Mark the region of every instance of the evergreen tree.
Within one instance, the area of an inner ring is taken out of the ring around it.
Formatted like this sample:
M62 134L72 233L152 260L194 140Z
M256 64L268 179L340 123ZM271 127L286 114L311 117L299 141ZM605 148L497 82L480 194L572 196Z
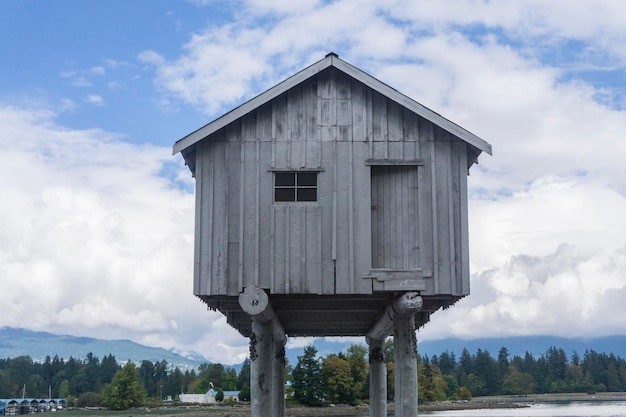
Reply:
M146 394L140 383L137 368L131 361L128 361L124 367L116 373L111 384L105 387L104 392L104 405L115 410L122 410L142 405L145 399Z
M223 401L224 399L224 394L223 390L219 389L215 396L215 399L218 403Z
M304 354L298 357L298 363L294 368L292 374L294 393L294 398L300 403L305 405L316 406L322 405L324 400L323 391L323 383L321 366L317 358L317 350L311 345L304 348Z
M249 358L246 358L240 370L237 380L237 388L238 390L242 390L244 385L247 384L249 389L250 377L250 362Z
M440 370L443 375L452 375L457 365L456 360L454 353L451 353L446 350L439 356L438 361L438 366Z
M143 386L146 391L148 396L157 397L157 390L155 378L155 368L153 362L146 360L142 360L138 369L138 374L141 382Z
M619 392L623 390L622 385L620 381L618 372L616 368L615 363L612 362L608 364L607 373L607 391L612 392Z
M100 378L102 383L105 384L111 383L112 380L115 374L120 368L115 357L111 354L104 356L100 363Z
M498 366L499 381L501 382L505 379L509 372L510 363L508 357L509 359L509 353L507 347L501 347L500 351L499 351L497 360Z
M250 401L250 388L249 383L244 383L244 384L241 388L239 394L239 400L242 401Z

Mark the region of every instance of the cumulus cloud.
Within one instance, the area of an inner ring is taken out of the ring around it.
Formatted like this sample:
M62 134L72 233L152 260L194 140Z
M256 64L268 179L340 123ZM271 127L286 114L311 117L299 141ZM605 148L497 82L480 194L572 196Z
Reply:
M209 340L193 329L203 327L207 319L206 307L192 295L193 195L178 188L175 181L186 169L180 161L172 162L170 148L126 143L120 136L99 130L72 130L56 125L53 112L43 109L23 109L4 106L0 108L0 140L5 150L0 155L0 192L4 202L0 207L2 222L0 237L0 275L15 296L7 297L0 320L0 326L17 324L32 329L71 333L80 327L82 335L106 338L127 338L130 332L134 340L159 346L207 352L217 358ZM228 331L223 324L217 331L226 336L234 359L238 359L246 350L235 331ZM164 169L171 173L169 177L162 176Z
M553 252L544 256L516 255L502 266L481 272L472 278L472 295L458 303L454 308L436 313L432 322L421 331L423 339L445 337L451 334L464 338L546 334L567 337L591 337L623 333L626 322L619 312L626 296L626 245L607 253L584 254L577 246L563 244Z
M100 95L94 94L88 94L87 97L86 101L91 104L97 106L101 106L105 105L105 101L104 100Z

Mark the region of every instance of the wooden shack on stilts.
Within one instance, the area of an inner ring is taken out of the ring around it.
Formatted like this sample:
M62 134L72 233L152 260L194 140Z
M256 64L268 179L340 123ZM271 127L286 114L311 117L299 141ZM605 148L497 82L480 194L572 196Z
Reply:
M396 384L395 415L399 417L417 416L416 328L425 324L433 312L450 306L469 293L467 173L482 151L491 154L490 144L330 53L324 58L175 143L174 153L180 152L196 180L194 295L225 315L229 324L250 340L252 417L284 416L284 348L287 336L366 336L370 354L370 416L386 416L386 370L382 344L388 336L394 335Z

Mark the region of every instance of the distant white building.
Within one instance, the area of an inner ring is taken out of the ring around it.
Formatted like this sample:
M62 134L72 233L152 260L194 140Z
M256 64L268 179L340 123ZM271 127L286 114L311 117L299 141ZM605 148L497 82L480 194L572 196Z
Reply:
M213 404L217 403L215 397L218 392L211 388L206 394L187 394L181 393L179 397L180 402L185 403L206 403ZM224 400L231 400L236 402L239 401L239 395L240 391L223 391L224 395Z

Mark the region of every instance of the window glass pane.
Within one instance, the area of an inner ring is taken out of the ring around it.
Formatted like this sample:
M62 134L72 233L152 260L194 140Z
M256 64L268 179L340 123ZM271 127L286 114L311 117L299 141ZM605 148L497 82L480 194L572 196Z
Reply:
M294 186L295 184L295 173L276 173L275 176L275 185L278 186Z
M276 188L275 191L275 201L283 202L288 201L295 201L295 189L293 188Z
M297 201L316 201L317 199L317 189L315 188L299 188L297 191L297 197L298 195Z
M317 184L317 173L298 173L298 186L316 186Z

